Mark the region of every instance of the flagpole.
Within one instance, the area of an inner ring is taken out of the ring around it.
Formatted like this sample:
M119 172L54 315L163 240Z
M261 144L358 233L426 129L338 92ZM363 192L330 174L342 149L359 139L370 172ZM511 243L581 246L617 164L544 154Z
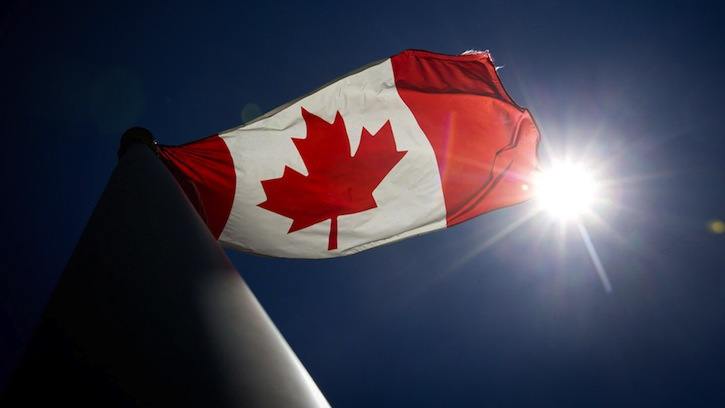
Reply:
M62 276L22 361L15 373L4 396L6 406L32 406L41 401L102 406L136 405L174 406L315 407L329 406L323 395L210 233L170 173L156 156L156 145L150 133L143 128L132 128L122 138L118 163L105 190L92 215Z

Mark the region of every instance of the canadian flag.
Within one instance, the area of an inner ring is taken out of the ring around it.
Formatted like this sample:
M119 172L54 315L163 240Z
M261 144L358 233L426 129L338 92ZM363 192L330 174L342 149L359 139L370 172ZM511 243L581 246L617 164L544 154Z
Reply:
M245 125L181 146L161 146L159 153L217 239L227 246L272 257L323 258L346 255L405 238L454 225L486 212L529 199L528 181L536 166L539 133L528 111L518 106L505 91L488 52L471 52L454 56L416 50L408 50L343 77L306 96L278 108Z

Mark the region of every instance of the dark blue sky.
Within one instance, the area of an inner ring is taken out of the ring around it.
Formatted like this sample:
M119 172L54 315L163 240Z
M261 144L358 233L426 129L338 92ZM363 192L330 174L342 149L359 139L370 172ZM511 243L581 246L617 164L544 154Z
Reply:
M230 252L231 258L331 403L338 407L621 406L725 406L725 235L707 230L710 220L725 219L725 79L725 10L722 5L693 2L425 2L234 2L226 4L175 2L164 5L98 2L70 5L12 1L2 7L0 85L5 101L0 112L3 181L0 382L5 385L115 164L119 135L132 124L146 126L165 144L178 144L241 124L243 109L267 111L359 66L412 47L453 54L472 48L491 50L510 95L533 113L543 133L542 160L549 149L585 159L600 168L614 205L598 209L602 222L586 224L615 289L605 294L577 229L570 225L563 236L542 214L486 249L481 245L533 208L533 202L485 215L458 227L340 259L320 261L280 260Z

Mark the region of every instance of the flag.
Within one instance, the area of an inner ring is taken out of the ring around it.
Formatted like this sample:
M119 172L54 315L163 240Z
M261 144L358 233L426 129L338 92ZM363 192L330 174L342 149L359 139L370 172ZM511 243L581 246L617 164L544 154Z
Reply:
M454 56L418 50L409 50L369 65L239 127L185 145L160 147L160 157L174 174L214 236L227 246L269 256L301 258L325 258L351 254L412 236L456 225L483 213L525 201L530 196L529 179L536 166L539 133L529 112L515 103L505 90L489 52L470 52Z

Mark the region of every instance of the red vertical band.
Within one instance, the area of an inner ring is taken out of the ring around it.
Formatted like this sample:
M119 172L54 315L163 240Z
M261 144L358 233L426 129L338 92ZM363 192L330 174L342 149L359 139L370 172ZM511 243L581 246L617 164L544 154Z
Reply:
M236 187L236 177L232 157L225 143L217 134L197 141L179 146L160 146L160 157L175 177L198 212L205 221L214 237L219 238L225 226L232 208Z
M537 149L539 133L529 113L515 104L503 87L488 53L453 56L410 50L391 57L397 91L414 116L433 147L439 169L447 214L447 225L451 226L488 211L522 202L529 198L528 179L537 164Z

